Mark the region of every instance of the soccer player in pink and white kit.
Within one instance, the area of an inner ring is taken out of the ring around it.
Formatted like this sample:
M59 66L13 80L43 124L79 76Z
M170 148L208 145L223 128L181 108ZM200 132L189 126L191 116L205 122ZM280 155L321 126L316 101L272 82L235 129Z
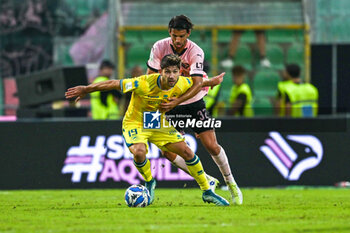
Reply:
M168 117L183 115L185 120L189 116L197 121L207 121L210 117L208 112L207 112L203 98L207 93L208 89L202 89L203 78L207 78L206 74L203 70L204 54L203 50L195 43L188 39L190 35L193 25L190 19L184 15L172 17L169 23L168 29L170 37L157 41L153 46L147 65L148 67L147 74L158 73L161 68L160 63L163 57L168 54L177 54L182 60L181 70L180 71L182 76L191 76L193 81L193 85L185 94L178 98L168 98L169 102L161 104L161 110L167 112ZM225 150L218 144L215 132L213 128L197 127L191 128L199 137L203 145L207 150L219 168L222 175L229 189L234 203L240 205L243 203L243 196L238 186L233 177ZM164 156L175 165L189 174L184 159L177 155L171 152L163 152ZM177 130L181 132L184 128L176 127ZM208 180L213 179L209 175ZM214 177L215 183L218 182ZM179 120L178 116L175 120Z

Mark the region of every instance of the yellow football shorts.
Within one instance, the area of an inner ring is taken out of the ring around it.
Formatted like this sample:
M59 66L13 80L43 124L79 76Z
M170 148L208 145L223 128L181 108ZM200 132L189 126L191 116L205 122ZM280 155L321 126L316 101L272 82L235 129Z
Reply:
M169 143L174 143L184 141L185 139L175 128L171 127L166 127L158 129L143 129L143 127L128 124L127 126L123 125L123 136L127 146L129 147L137 143L142 143L146 144L147 154L148 152L148 142L155 144L158 148L164 151L169 151L164 146Z

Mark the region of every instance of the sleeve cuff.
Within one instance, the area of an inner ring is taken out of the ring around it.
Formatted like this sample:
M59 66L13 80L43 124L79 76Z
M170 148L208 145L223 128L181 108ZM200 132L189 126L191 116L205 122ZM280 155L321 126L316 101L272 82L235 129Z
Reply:
M146 64L149 69L157 73L160 72L158 70L152 67L148 64L148 61Z
M192 74L189 76L193 77L194 76L198 76L203 77L203 74Z
M122 80L121 78L120 83L121 92L124 93L123 90L123 78Z

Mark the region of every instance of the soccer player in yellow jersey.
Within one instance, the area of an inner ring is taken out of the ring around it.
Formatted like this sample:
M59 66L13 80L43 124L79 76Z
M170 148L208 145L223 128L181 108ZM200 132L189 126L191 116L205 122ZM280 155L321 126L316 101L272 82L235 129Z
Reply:
M185 93L193 84L192 78L180 76L180 71L181 59L174 54L164 56L161 62L161 73L151 74L129 79L115 80L111 80L97 83L86 86L79 86L68 89L66 93L66 98L71 98L76 97L77 102L87 94L95 91L120 90L124 93L132 92L132 97L127 111L123 120L123 134L126 143L130 151L134 157L134 164L145 180L145 184L150 193L151 199L150 204L154 199L154 193L156 182L151 173L150 162L146 157L148 146L147 142L150 142L158 146L162 151L170 151L179 155L185 160L188 169L191 175L196 181L203 192L202 197L203 201L225 206L230 204L227 200L216 194L211 190L200 160L193 152L184 141L184 137L174 128L168 124L163 113L159 112L159 105L169 98L178 97ZM221 79L212 79L203 82L203 86L212 86L214 82Z

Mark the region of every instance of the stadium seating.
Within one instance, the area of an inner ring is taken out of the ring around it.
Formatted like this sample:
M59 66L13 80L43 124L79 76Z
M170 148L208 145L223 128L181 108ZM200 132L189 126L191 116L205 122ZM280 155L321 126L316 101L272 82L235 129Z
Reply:
M272 116L274 111L273 106L269 97L265 97L262 96L258 97L254 97L253 108L255 117L256 116Z
M223 42L228 43L232 40L233 32L232 30L220 30L218 33L218 42ZM250 30L246 30L248 31L244 31L241 37L241 38L240 42L245 43L253 43L257 40L256 39L254 31Z
M222 83L221 84L220 91L220 95L218 100L221 102L225 103L226 106L228 106L231 93L231 89L233 85L232 78L232 74L230 70L225 70L226 74L225 75Z
M150 31L146 30L144 31L140 31L141 37L142 42L147 44L151 44L152 45L157 41L164 38L169 37L169 33L167 31L163 30L162 31L156 30L154 30Z
M142 32L140 31L135 31L131 30L129 31L125 31L124 35L125 37L125 42L128 43L140 43L142 40Z
M277 72L270 70L266 69L268 70L261 70L256 73L253 79L253 88L254 96L258 97L270 96L270 97L275 95L276 94L278 82L280 81L280 77Z
M204 42L212 40L211 39L211 37L210 32L208 32L200 30L193 30L190 35L190 40L194 41L196 43Z
M279 45L275 44L267 44L266 47L266 55L267 57L270 61L273 67L277 69L283 69L284 65L284 54L282 49Z
M209 62L211 62L212 56L212 46L210 42L210 41L206 42L198 42L198 43L196 42L198 46L200 46L204 52L205 56L205 60Z
M231 41L232 35L232 31L230 30L222 30L218 31L218 36L217 40L220 44L220 42L226 43L229 43Z
M268 30L266 31L267 43L292 43L296 41L302 42L303 40L303 31L299 30Z
M137 44L135 43L128 49L126 55L127 55L127 59L126 63L128 68L132 67L135 65L140 65L144 67L149 57L150 53L150 48L143 44Z
M253 58L251 50L249 46L242 44L241 43L239 47L237 50L235 58L235 65L241 65L245 67L247 69L251 69L253 60Z
M244 31L244 33L242 34L240 42L243 43L255 43L256 41L256 39L255 32L251 30L247 30L249 31Z
M288 48L287 55L287 63L296 63L300 65L303 65L304 63L304 49L302 44L293 44L292 46Z
M277 92L277 87L279 80L280 82L280 77L277 72L272 70L267 69L265 70L261 70L256 73L253 80L253 85L254 100L253 104L254 112L256 116L267 116L273 114L273 106L271 101L275 96Z
M230 100L232 83L231 86L225 87L225 85L221 85L220 94L219 98L218 99L218 105L224 107L226 110L231 107Z

